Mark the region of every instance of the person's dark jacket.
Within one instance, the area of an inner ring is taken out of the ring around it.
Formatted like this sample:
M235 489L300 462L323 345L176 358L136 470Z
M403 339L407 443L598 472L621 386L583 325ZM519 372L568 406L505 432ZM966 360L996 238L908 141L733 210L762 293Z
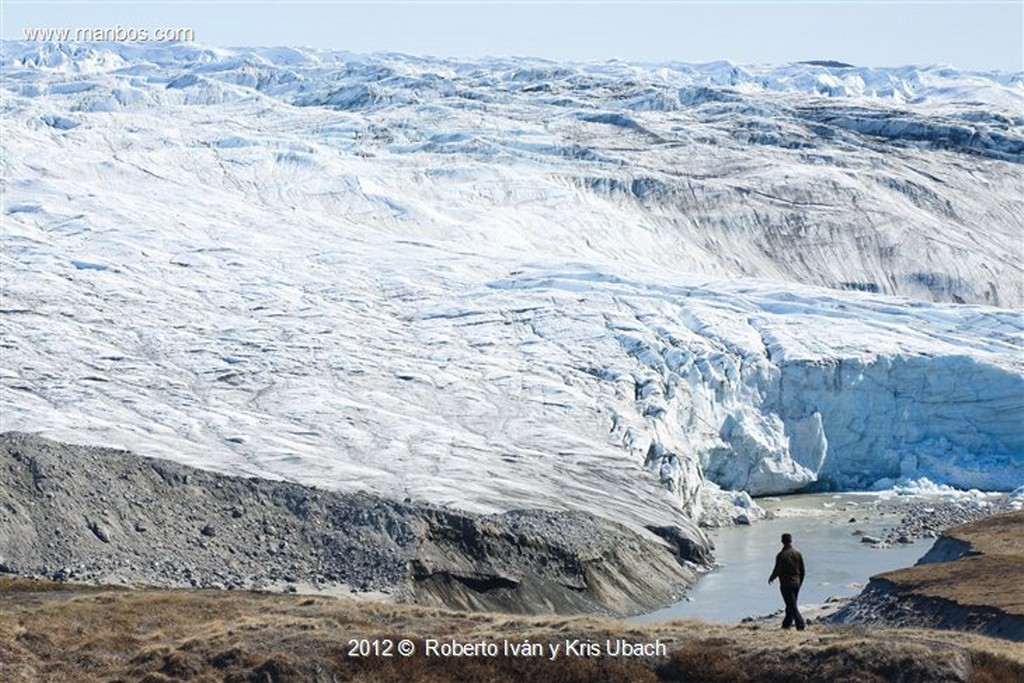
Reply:
M769 580L780 579L780 585L785 585L793 587L800 587L804 579L805 571L802 554L791 546L787 545L777 554L774 569Z

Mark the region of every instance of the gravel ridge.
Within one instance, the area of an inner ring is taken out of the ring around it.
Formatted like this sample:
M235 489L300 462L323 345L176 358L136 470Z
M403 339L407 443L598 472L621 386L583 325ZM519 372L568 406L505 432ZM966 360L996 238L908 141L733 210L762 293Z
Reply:
M118 450L65 444L29 434L10 432L0 435L0 571L67 580L177 587L386 593L396 600L470 609L496 609L521 613L590 612L624 615L656 608L675 599L697 577L697 566L707 561L707 549L699 539L687 539L679 529L647 535L580 511L516 510L494 515L478 515L409 500L397 501L371 494L328 491L283 481L228 476Z

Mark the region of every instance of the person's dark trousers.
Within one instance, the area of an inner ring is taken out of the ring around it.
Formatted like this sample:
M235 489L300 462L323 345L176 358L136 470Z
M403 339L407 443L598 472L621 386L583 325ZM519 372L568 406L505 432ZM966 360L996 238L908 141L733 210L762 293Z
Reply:
M799 590L799 586L788 586L784 583L780 583L780 588L783 599L785 603L785 615L782 627L788 629L795 623L797 630L804 630L805 626L805 622L797 607L797 602Z

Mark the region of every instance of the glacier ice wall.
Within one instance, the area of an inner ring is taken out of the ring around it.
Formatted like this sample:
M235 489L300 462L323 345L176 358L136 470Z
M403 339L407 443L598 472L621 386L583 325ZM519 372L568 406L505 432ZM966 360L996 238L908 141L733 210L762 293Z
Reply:
M885 304L880 312L872 302L784 292L768 296L757 290L724 304L709 305L693 292L670 314L648 327L632 326L618 336L627 354L637 360L643 369L633 372L638 410L648 421L663 422L668 439L645 446L653 452L695 453L704 474L721 486L761 494L797 490L810 484L843 489L864 488L884 479L927 477L963 488L1004 489L1022 476L1024 389L1019 341L1021 321L1017 313L963 309L952 312L911 305L898 315ZM986 335L968 342L962 330L983 327ZM642 430L634 424L623 438L631 444Z
M560 65L528 60L452 61L292 50L223 50L203 47L43 46L7 42L3 44L4 98L0 427L134 449L207 467L415 497L486 511L526 506L579 507L642 525L699 515L705 481L755 493L788 492L812 485L846 488L917 475L959 486L1010 489L1023 483L1021 186L1021 76L963 73L945 69L843 69L809 65L763 68L730 65Z

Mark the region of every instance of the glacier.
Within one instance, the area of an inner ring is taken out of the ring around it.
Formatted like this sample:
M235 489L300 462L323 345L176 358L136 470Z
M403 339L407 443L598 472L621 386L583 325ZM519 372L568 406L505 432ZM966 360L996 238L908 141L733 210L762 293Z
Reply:
M948 67L861 68L820 62L772 66L598 63L561 64L529 59L457 60L288 48L226 49L195 45L41 44L5 41L0 48L3 81L0 426L80 443L120 446L206 468L426 500L484 513L530 506L581 509L639 527L675 523L693 531L720 500L749 511L751 496L815 489L863 489L915 478L961 488L1010 490L1024 484L1024 189L1024 74L962 72Z

